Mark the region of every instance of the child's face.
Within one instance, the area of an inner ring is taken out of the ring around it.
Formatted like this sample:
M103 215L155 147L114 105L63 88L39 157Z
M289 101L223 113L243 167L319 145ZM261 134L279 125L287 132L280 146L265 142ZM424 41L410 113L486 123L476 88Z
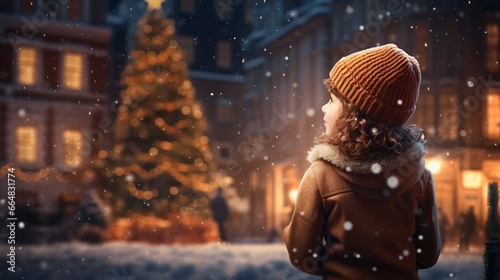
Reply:
M322 110L324 114L324 118L326 130L326 135L331 135L334 133L335 129L335 124L338 119L342 113L342 104L340 100L334 95L330 93L330 99L322 108Z

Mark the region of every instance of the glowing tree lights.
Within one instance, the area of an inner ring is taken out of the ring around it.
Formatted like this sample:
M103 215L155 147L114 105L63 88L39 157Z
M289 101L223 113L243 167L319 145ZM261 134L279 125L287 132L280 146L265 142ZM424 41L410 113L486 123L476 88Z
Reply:
M133 213L152 214L162 217L174 212L183 215L200 215L207 212L208 199L205 194L214 190L209 177L211 156L208 146L209 138L203 133L206 126L201 108L195 101L195 91L188 77L187 66L180 48L174 37L175 29L172 23L160 9L149 9L139 22L135 40L128 64L124 71L122 78L125 88L121 94L122 101L116 120L115 143L113 150L99 152L95 165L106 182L108 197L112 204L114 215L127 216Z

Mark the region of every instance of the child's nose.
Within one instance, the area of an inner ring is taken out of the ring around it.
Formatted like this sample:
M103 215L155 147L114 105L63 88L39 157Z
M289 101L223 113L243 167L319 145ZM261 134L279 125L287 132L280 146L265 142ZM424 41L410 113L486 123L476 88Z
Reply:
M328 104L329 103L325 104L322 106L322 112L325 113L326 113L326 107Z

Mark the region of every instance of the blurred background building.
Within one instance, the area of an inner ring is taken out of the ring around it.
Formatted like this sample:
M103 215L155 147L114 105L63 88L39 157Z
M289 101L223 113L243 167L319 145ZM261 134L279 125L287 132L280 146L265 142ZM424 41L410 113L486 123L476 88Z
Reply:
M288 223L298 185L309 164L305 160L305 156L323 127L321 107L327 100L327 92L321 83L337 60L355 51L382 44L395 43L419 60L422 70L421 92L416 112L407 124L416 123L426 131L428 140L427 166L434 173L438 204L449 221L449 228L454 229L461 213L473 205L479 224L484 224L486 217L486 182L500 179L500 88L499 43L500 5L495 1L338 1L319 0L311 1L257 1L253 8L252 32L243 44L248 53L244 66L247 77L244 144L240 146L242 177L252 209L249 219L250 233L257 235L281 230Z
M0 54L2 62L0 68L0 162L3 167L2 176L6 183L6 165L18 169L16 192L16 213L29 225L59 226L65 218L74 215L78 201L84 193L86 182L73 176L73 172L87 165L91 157L109 141L109 128L113 125L110 113L111 97L117 94L114 79L118 79L116 61L112 58L115 32L107 20L106 6L100 1L70 1L64 6L55 1L2 1L0 5ZM5 183L1 196L4 200L7 195ZM61 233L56 230L53 235ZM6 208L1 210L5 214Z

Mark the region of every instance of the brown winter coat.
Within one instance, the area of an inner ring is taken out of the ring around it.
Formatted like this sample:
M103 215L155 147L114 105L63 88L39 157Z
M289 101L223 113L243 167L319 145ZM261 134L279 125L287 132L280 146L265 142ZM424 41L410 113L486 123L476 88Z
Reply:
M374 161L361 161L349 159L339 153L336 146L320 143L309 152L308 160L312 163L301 182L294 212L290 224L284 229L284 237L291 263L304 272L323 276L323 279L418 279L417 269L428 268L437 262L441 247L432 174L425 167L424 163L425 145L420 142L403 154L390 156Z

